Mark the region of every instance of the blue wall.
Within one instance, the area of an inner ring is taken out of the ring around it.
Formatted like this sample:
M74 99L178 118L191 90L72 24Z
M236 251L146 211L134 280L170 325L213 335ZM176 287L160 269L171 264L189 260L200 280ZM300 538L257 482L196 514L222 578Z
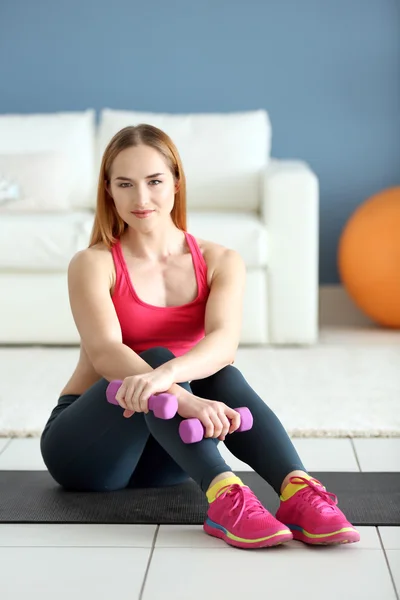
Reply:
M280 158L301 158L308 161L319 177L321 189L320 283L337 283L336 252L338 238L346 219L362 200L382 188L400 183L400 0L196 0L139 0L69 0L64 2L51 0L3 0L0 5L0 112L46 112L104 107L173 112L268 109L273 126L273 155Z

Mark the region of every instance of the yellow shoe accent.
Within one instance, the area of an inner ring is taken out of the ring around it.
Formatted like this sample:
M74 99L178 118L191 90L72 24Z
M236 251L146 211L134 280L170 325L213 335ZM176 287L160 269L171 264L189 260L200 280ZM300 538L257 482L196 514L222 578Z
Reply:
M282 491L280 496L280 500L283 501L290 499L295 493L304 488L308 485L304 483L288 483ZM307 480L311 480L318 481L306 474L305 474L300 477L302 477ZM292 476L295 478L300 476Z
M209 503L213 502L215 500L219 490L226 486L231 485L237 484L243 486L245 485L239 477L235 476L231 476L215 483L206 493L207 498Z
M321 538L325 538L337 535L340 533L344 532L348 532L352 531L357 533L356 529L352 527L344 527L344 528L334 531L328 533L318 534L312 534L303 529L302 528L302 532L306 537L316 539Z

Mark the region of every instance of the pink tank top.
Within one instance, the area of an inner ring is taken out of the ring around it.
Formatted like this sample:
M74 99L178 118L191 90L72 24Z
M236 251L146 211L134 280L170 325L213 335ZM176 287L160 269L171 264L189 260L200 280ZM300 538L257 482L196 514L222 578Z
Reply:
M168 347L176 357L183 355L202 339L205 335L204 325L205 309L209 293L209 288L207 282L207 266L196 240L190 233L184 232L192 257L196 277L198 292L197 297L191 302L180 306L164 307L154 306L142 301L137 295L133 286L121 248L119 239L111 249L116 271L116 281L112 299L121 327L123 342L137 353L156 346Z

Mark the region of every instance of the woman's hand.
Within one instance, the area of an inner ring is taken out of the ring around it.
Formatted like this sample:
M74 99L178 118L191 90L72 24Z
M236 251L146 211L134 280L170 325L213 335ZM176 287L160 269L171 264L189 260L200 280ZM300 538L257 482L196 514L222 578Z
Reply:
M125 378L116 395L116 399L121 406L126 409L122 416L129 418L136 412L149 413L148 402L149 398L154 394L165 392L174 384L173 375L165 364L157 368L150 372L127 377Z
M179 400L178 414L184 418L198 418L205 428L205 437L217 438L224 442L226 435L234 432L239 428L241 420L240 414L223 403L218 401L208 400L189 393Z

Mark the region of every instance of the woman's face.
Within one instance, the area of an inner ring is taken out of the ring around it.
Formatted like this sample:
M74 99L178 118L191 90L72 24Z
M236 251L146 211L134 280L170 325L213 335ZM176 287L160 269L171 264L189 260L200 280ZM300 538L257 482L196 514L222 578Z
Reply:
M127 148L119 153L112 165L108 190L115 203L116 209L120 217L130 226L143 228L155 222L155 219L168 218L173 208L176 189L174 178L162 155L154 148L144 145ZM145 216L133 213L151 211Z

